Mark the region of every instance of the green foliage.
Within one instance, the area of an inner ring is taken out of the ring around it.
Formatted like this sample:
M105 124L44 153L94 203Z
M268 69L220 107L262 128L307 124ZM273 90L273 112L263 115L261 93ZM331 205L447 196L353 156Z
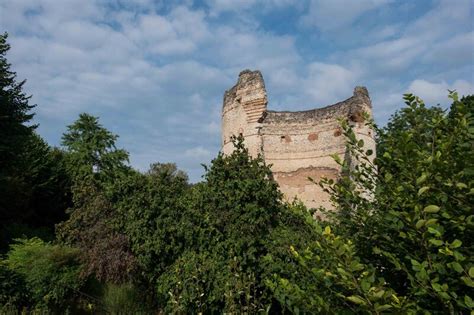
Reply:
M447 115L435 108L430 116L422 115L426 110L422 101L411 95L404 96L408 107L398 116L394 117L394 122L401 120L409 122L410 127L405 130L395 130L391 124L380 134L382 155L377 159L380 175L377 194L377 210L373 217L375 224L380 228L378 236L373 238L374 254L379 254L389 260L401 276L394 284L395 288L414 294L418 303L428 310L444 310L448 312L472 308L467 301L473 296L472 279L468 273L474 262L473 251L474 221L473 209L474 199L474 122L473 112L464 103L459 101L455 93L450 93L453 103L451 113Z
M62 135L62 145L68 150L68 168L75 180L95 179L101 181L110 181L119 174L128 169L125 163L128 162L128 153L124 150L115 148L115 142L119 136L113 134L99 124L98 118L82 112L79 117L72 125L68 126L68 132Z
M29 97L21 91L25 81L19 82L16 81L16 73L10 70L10 65L6 58L6 54L11 47L6 41L8 36L5 32L0 38L0 222L4 222L9 221L15 218L16 207L15 203L19 203L23 201L22 194L25 187L21 174L18 174L18 170L21 166L18 162L18 157L27 152L25 148L25 142L28 142L33 133L34 126L28 126L26 125L34 116L28 112L35 106L28 104Z
M350 241L333 234L328 225L323 230L320 224L314 221L313 228L318 234L318 240L299 253L293 246L289 247L297 260L305 269L307 283L300 283L289 280L278 275L267 282L274 292L276 297L294 313L333 313L337 314L346 313L350 314L357 313L379 313L383 311L400 312L406 309L407 305L406 298L400 297L391 289L387 287L383 278L378 278L372 266L362 263L357 255L354 244Z
M471 107L458 100L456 93L450 93L453 103L451 111L447 116L440 108L426 108L420 99L411 95L405 95L407 106L394 116L386 128L378 130L378 156L373 163L349 125L344 123L343 128L352 161L338 160L346 175L336 183L326 180L322 184L331 194L337 211L327 213L338 236L330 243L321 241L300 253L294 252L304 266L314 265L310 272L318 284L317 274L329 271L320 281L330 282L326 291L334 291L332 295L316 301L313 310L320 310L319 302L330 303L330 309L341 306L341 302L331 303L331 298L344 298L358 306L357 310L378 313L373 298L364 294L383 292L378 306L391 311L399 307L406 312L455 313L466 312L472 309L473 283L473 217L472 213L474 180L474 120ZM278 278L281 286L274 286L280 290L288 305L300 304L319 294L298 287L295 283L284 283L284 279ZM344 279L344 275L355 280L353 286ZM339 258L348 257L346 265ZM341 268L334 271L323 266ZM333 282L333 274L338 281Z
M17 83L16 74L10 70L10 65L5 58L10 46L6 43L7 35L0 35L0 252L6 250L8 242L14 237L18 237L10 227L12 224L17 226L21 225L33 229L48 229L51 238L54 224L64 219L64 211L68 206L70 201L69 186L69 179L66 173L62 151L50 148L34 131L35 125L28 125L33 116L30 112L34 106L29 104L29 97L22 92L24 81Z
M92 275L102 281L117 283L122 283L130 280L135 270L136 261L130 250L128 239L124 234L115 230L111 221L117 214L114 206L110 203L101 187L93 182L89 183L84 181L77 184L74 188L74 203L73 208L69 209L70 215L69 219L57 225L56 231L58 239L64 243L75 247L80 250L83 267L81 275L83 279Z
M68 132L63 135L63 144L67 149L66 156L67 168L73 179L73 205L68 210L69 218L57 226L56 230L58 239L64 243L78 248L81 252L81 259L84 265L82 272L82 277L94 276L101 281L116 283L123 283L130 280L136 269L136 261L130 250L128 237L114 228L113 220L117 218L118 214L115 207L110 201L106 193L113 183L123 178L132 177L135 173L125 164L128 160L128 153L115 147L116 136L100 125L96 117L84 113L79 115L79 119L68 127Z
M78 259L78 251L72 248L46 243L37 238L17 240L17 243L11 245L11 248L6 257L1 263L13 272L19 275L24 279L26 290L31 299L32 303L35 307L44 308L51 310L65 310L73 305L76 296L76 292L81 288L83 281L79 279L80 266Z
M24 306L28 306L30 297L24 279L21 275L14 271L8 268L4 264L0 264L0 312L6 311L5 308L11 307L15 308L20 305Z
M123 231L130 241L131 248L143 271L151 282L155 281L157 276L162 273L165 267L172 263L183 249L183 228L179 225L183 218L179 200L188 187L186 174L178 170L174 164L160 163L154 163L147 174L134 173L115 182L111 192L111 200L117 207L118 215L115 221L116 230Z
M170 242L156 243L160 249L167 244L174 244L169 249L165 247L161 261L166 258L165 253L173 252L173 260L166 263L160 276L156 281L157 299L166 312L211 312L251 313L282 310L264 280L278 271L292 279L304 273L297 273L302 270L288 250L291 241L301 244L306 244L314 234L311 229L307 228L305 219L301 213L302 208L297 206L289 207L281 202L281 194L269 168L265 164L262 157L252 158L243 144L243 138L234 139L235 148L232 154L225 156L220 153L207 170L204 182L195 186L181 197L169 213L174 213L174 224L163 226L159 225L162 232ZM143 226L157 226L159 221L146 224L144 220Z
M15 196L21 195L24 203L23 210L24 217L23 222L33 227L47 227L52 231L55 224L65 219L65 209L70 206L71 200L71 180L67 173L66 166L65 156L64 152L58 149L49 147L45 141L35 134L29 139L26 152L19 157L22 162L21 167L21 177L24 184L22 193ZM15 207L17 211L21 207Z
M243 144L243 138L235 139L235 151L227 156L219 154L207 171L204 184L195 186L184 202L186 214L183 221L183 228L188 229L195 226L185 234L185 254L174 264L167 271L158 281L158 293L170 292L172 298L167 300L166 311L181 311L188 312L197 308L205 312L255 312L265 309L270 302L262 278L263 257L268 253L263 237L276 225L278 215L282 208L281 197L276 184L271 178L271 171L264 163L262 157L251 158ZM182 284L187 282L194 283L193 289ZM201 267L196 269L196 264Z
M30 96L28 96L22 91L25 81L17 82L16 73L10 70L10 65L6 59L6 55L11 46L7 42L8 33L5 33L0 36L0 170L8 169L15 161L16 155L23 151L23 142L30 137L32 131L36 126L33 125L29 126L25 125L32 119L33 115L30 111L36 105L29 105Z
M146 308L146 306L143 302L143 293L132 284L126 283L118 285L112 284L107 284L104 291L102 298L103 307L105 308L106 312L113 314L149 314L150 310Z

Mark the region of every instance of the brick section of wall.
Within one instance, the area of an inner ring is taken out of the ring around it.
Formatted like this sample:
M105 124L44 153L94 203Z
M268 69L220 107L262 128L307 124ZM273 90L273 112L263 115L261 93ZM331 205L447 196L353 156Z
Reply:
M266 98L258 98L260 99L256 99L248 101L242 105L247 115L247 121L250 125L250 123L256 123L261 117L262 119L262 115L266 109L266 106L267 102Z

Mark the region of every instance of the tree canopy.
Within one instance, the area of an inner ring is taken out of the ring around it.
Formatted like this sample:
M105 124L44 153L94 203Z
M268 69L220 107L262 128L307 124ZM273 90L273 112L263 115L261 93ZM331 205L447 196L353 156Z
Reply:
M69 171L76 180L86 179L91 177L100 180L106 180L112 178L125 169L128 161L128 154L125 150L116 148L115 143L118 137L100 125L97 118L86 113L82 113L75 122L67 127L68 131L62 136L62 145L66 148L68 161Z

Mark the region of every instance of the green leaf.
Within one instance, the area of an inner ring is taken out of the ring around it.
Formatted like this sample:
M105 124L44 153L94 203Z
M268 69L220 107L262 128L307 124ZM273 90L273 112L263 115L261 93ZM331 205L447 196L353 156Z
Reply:
M468 188L468 186L466 184L462 183L457 183L456 186L457 188L462 189Z
M384 290L380 290L376 292L372 295L378 299L382 298L385 293L385 291Z
M439 237L441 236L441 232L436 229L432 227L428 227L428 232L435 235L435 236Z
M423 173L425 174L422 174L418 179L417 177L416 184L418 185L426 181L427 177L427 174Z
M388 304L384 304L386 305L379 305L375 306L376 311L380 312L383 311L387 310L392 308L392 306Z
M413 259L410 260L413 266L420 266L420 264L417 260Z
M366 301L361 297L356 295L351 295L353 296L346 297L346 299L356 304L362 305L366 305Z
M400 304L400 301L398 297L394 294L391 295L391 296L394 301L398 304Z
M419 229L424 226L424 225L426 221L427 220L421 219L419 220L418 220L415 226L418 230Z
M418 190L418 196L420 196L425 192L431 188L429 186L425 186L421 188Z
M473 278L474 278L474 267L470 267L469 272L468 272L470 277Z
M452 253L454 257L457 261L464 261L465 259L465 257L458 251L453 251Z
M325 235L329 235L331 234L331 230L330 226L326 226L323 233Z
M437 292L441 292L442 290L442 288L440 284L438 283L431 283L432 288Z
M456 239L451 243L450 247L451 245L451 248L457 248L461 246L462 245L462 241L461 241L457 239Z
M430 219L426 221L425 226L429 227L430 226L436 223L437 223L438 219L433 219L435 218L431 219Z
M464 296L464 301L467 307L472 309L473 307L474 309L474 303L472 299L473 298L471 298L467 295Z
M437 246L441 246L445 243L441 240L434 239L430 239L429 242L434 245Z
M336 163L340 164L342 163L341 159L338 154L333 154L330 156L334 159Z
M426 207L423 210L424 212L429 213L437 213L440 209L440 207L435 205L430 205Z
M452 269L459 273L462 273L464 271L461 265L457 262L454 262L450 263Z
M363 291L366 292L368 292L371 286L370 282L366 279L363 279L361 282L361 286Z
M446 300L450 300L451 298L449 294L445 292L439 292L439 294L442 298Z
M471 279L467 277L464 276L462 277L461 278L466 285L470 287L474 287L474 281Z

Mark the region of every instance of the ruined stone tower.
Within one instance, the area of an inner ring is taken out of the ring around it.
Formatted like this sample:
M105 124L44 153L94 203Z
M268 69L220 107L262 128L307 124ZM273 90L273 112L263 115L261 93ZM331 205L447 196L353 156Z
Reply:
M353 126L358 138L363 139L366 149L371 149L375 151L375 143L372 132L365 124L362 113L365 112L372 116L372 108L367 89L363 87L356 87L352 96L344 101L321 108L305 111L292 112L267 110L267 98L264 81L262 75L259 71L244 70L239 75L238 82L232 88L225 92L222 113L222 149L224 154L232 153L233 147L230 139L232 135L243 135L250 154L254 156L261 152L267 164L272 164L271 168L275 178L286 198L291 201L295 196L303 201L309 208L322 206L331 207L328 195L317 185L309 181L308 176L318 181L323 177L335 179L340 175L341 169L331 156L336 153L342 158L347 157L345 150L345 141L339 126L338 118L347 118Z

